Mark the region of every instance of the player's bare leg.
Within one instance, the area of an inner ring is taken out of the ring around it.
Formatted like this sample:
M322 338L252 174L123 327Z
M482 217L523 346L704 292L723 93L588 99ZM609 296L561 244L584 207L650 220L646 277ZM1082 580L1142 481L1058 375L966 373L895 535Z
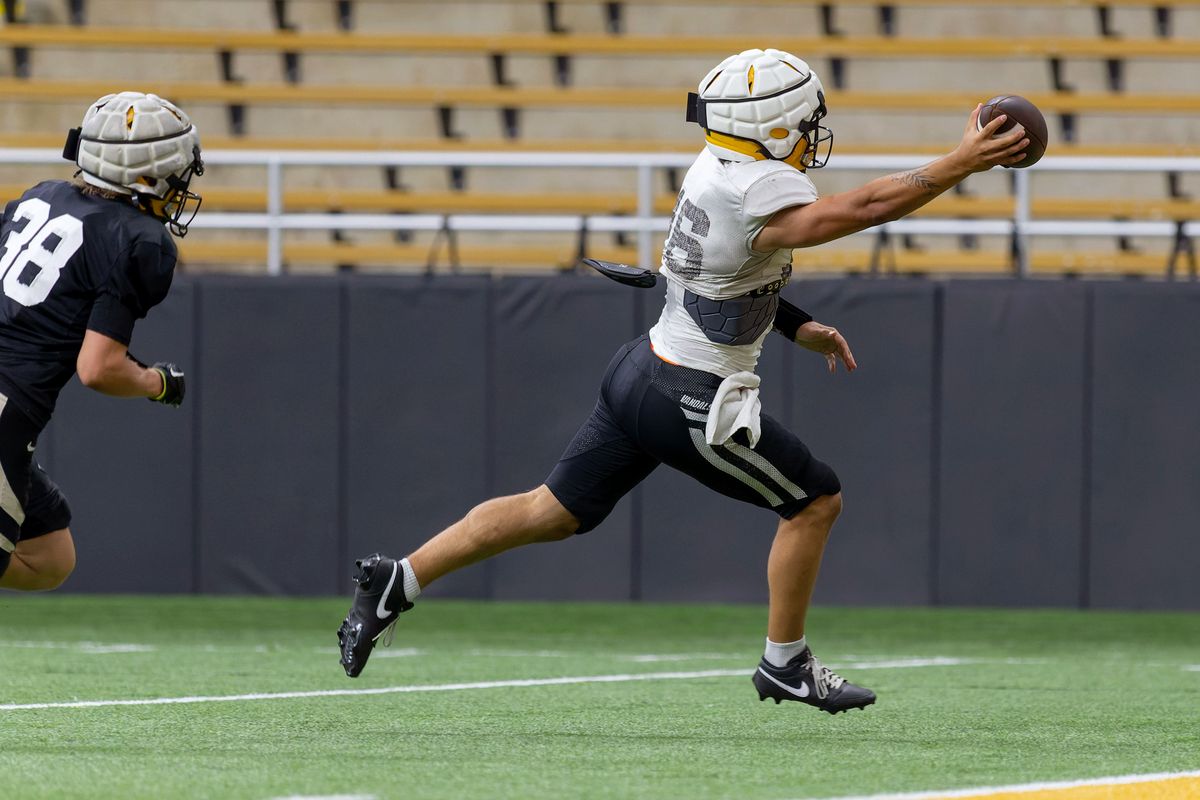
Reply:
M422 587L450 572L516 547L528 544L562 540L572 535L580 523L561 504L546 486L542 485L529 492L489 500L473 508L466 516L431 539L409 556L409 561Z
M58 588L74 570L76 559L75 548L69 529L62 529L31 539L18 541L11 555L11 561L0 579L0 588L21 591L45 591Z
M768 560L769 610L767 638L775 642L791 642L801 639L805 633L805 621L829 533L842 508L842 499L840 494L819 497L793 518L780 520Z
M768 560L769 607L767 652L754 675L754 683L762 700L771 697L778 703L784 700L799 700L831 713L867 706L876 700L871 691L847 682L823 665L813 656L805 638L806 617L828 536L842 509L841 493L819 497L791 519L781 520Z
M546 486L542 485L530 492L488 500L472 509L466 516L429 540L407 559L397 560L377 553L358 561L357 587L352 608L338 631L342 664L348 676L355 677L363 670L376 641L392 627L401 612L408 610L423 587L448 573L519 546L568 538L579 526L578 520L565 509Z

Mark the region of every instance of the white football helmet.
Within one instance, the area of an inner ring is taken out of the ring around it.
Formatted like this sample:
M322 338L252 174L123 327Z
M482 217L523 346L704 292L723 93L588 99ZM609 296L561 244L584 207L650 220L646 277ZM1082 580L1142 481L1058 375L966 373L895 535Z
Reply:
M189 191L191 178L204 173L198 132L186 114L171 103L155 95L136 92L122 92L100 98L88 108L80 128L70 130L63 157L76 162L85 181L101 188L128 195L142 208L167 224L176 236L184 236L201 203L200 196Z
M827 112L822 84L815 72L802 60L784 51L751 49L727 58L709 72L701 82L697 92L688 94L687 120L697 122L706 132L707 148L721 159L739 162L770 159L784 161L801 170L825 166L832 147L832 131L819 124Z

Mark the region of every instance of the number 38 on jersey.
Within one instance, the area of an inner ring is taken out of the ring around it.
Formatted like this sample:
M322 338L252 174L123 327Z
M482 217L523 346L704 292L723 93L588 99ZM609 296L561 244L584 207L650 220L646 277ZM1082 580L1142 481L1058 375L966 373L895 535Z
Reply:
M42 199L30 197L21 202L13 212L9 233L2 245L4 251L0 257L0 270L4 294L16 302L27 307L39 304L47 298L59 278L61 271L83 244L83 223L69 213L50 218L51 206Z

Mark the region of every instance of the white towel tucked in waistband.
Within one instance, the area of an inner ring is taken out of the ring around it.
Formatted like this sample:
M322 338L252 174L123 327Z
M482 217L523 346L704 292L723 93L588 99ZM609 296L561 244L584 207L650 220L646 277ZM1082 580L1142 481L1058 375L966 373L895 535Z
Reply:
M757 444L761 434L760 420L761 406L759 394L760 377L751 372L743 371L730 375L717 388L707 419L706 430L706 442L711 445L724 445L740 430L747 429L751 449Z

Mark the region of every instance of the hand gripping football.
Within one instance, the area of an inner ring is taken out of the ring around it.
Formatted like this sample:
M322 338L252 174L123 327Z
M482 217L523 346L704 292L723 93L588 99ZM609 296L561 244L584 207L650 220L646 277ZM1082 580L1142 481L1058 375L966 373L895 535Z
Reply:
M1015 168L1025 168L1034 164L1045 154L1048 138L1047 124L1043 115L1037 107L1025 98L1015 95L1001 95L990 99L983 105L978 118L978 128L982 129L993 117L999 114L1007 115L1008 119L998 128L997 134L1004 133L1018 123L1022 125L1030 142L1025 151L1025 158L1020 162L1005 166Z

